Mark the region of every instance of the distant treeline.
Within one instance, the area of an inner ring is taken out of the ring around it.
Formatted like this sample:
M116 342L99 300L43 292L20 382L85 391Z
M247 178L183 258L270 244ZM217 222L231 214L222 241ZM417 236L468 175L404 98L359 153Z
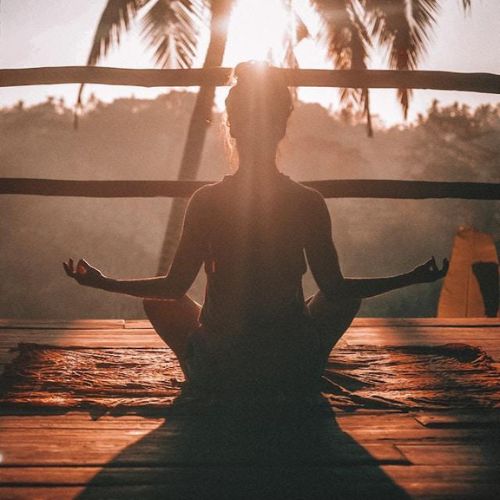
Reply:
M11 195L0 197L0 317L45 318L144 317L140 300L79 287L64 276L61 262L68 257L84 257L113 277L145 277L154 275L171 202L166 199L77 199ZM482 106L474 110L459 104L443 107L436 102L414 125L376 130L374 139L368 139L360 117L348 108L334 115L318 104L297 103L278 157L282 170L296 180L348 178L401 179L500 182L500 106ZM175 179L194 99L193 93L171 92L154 100L120 99L108 105L92 98L86 113L80 117L78 130L74 131L72 111L55 98L31 107L17 106L0 109L0 176L66 179ZM405 272L433 255L440 258L449 255L454 234L460 225L472 225L500 240L500 203L452 200L412 201L343 199L328 201L332 216L333 232L345 276L378 276ZM440 284L420 285L365 301L361 314L368 316L434 316ZM209 132L199 178L217 180L232 169L224 128L224 117L216 114ZM203 297L203 277L201 273L191 293L201 302ZM304 280L306 294L316 290L310 274Z

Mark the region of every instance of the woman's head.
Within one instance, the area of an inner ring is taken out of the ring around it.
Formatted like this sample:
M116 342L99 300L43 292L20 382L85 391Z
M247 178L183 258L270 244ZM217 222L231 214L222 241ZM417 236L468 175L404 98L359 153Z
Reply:
M263 62L250 61L238 64L233 72L237 83L231 88L225 102L231 137L237 139L239 147L241 142L252 143L261 147L266 143L276 145L285 135L287 122L293 108L291 95L283 75L273 67Z

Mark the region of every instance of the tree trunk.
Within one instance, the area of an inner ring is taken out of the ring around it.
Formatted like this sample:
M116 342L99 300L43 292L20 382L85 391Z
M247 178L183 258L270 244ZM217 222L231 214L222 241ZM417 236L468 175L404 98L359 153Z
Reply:
M200 87L191 117L178 176L178 180L194 180L197 176L201 160L206 134L211 121L215 92L215 86L205 87ZM211 1L212 15L210 29L210 40L203 66L204 69L215 66L221 66L226 46L228 26L232 0ZM168 271L180 237L187 200L182 198L176 198L172 201L172 205L161 251L157 274L162 275Z

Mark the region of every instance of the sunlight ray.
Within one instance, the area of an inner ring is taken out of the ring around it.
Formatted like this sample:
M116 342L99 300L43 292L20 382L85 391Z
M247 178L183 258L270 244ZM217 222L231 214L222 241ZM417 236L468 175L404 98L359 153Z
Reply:
M265 60L278 65L284 56L283 39L291 21L289 14L280 0L239 0L234 8L229 29L228 42L225 58L225 65L234 66L239 62L252 59Z

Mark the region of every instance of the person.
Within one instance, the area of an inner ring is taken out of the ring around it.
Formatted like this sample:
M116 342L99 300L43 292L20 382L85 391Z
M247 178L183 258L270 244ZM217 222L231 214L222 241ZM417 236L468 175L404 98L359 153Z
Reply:
M318 390L318 384L330 352L351 323L363 299L416 283L432 282L444 276L449 268L447 259L439 269L434 258L405 274L377 279L352 279L343 277L332 236L329 211L321 193L295 182L279 171L276 165L277 148L285 133L292 106L291 95L281 73L264 63L246 62L235 67L236 82L225 99L230 136L235 140L239 163L236 173L224 177L222 181L202 187L193 194L187 206L181 238L168 275L144 279L120 280L108 277L81 258L75 267L72 258L63 264L66 273L82 285L144 298L144 309L156 331L176 355L188 381L193 385L204 390L237 391L243 388L263 391L269 388L299 394ZM203 263L207 278L205 300L202 307L186 295ZM302 290L302 277L308 265L319 288L318 292L306 301Z

